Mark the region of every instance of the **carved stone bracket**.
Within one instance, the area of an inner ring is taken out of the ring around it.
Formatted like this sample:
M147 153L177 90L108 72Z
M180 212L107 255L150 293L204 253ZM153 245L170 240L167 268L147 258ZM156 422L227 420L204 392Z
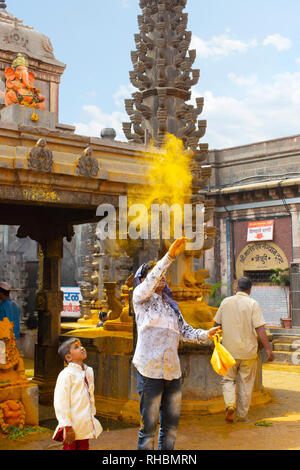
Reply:
M50 223L40 220L38 224L35 220L35 222L31 222L24 224L20 226L17 232L17 238L24 238L28 237L37 242L44 248L48 242L52 240L63 239L65 236L69 243L72 239L75 233L72 225L66 224L65 225L61 224Z
M84 151L78 162L76 173L78 176L87 177L97 177L99 173L99 166L98 161L96 158L92 157L92 149L88 146Z
M47 144L46 139L42 138L38 140L36 145L30 152L28 160L28 168L32 170L42 171L47 172L51 172L52 170L53 158L53 154L51 149L47 148Z
M132 133L132 123L123 123L123 131L128 141L132 141L132 142L140 144L144 143L144 138L140 137L138 134L134 133Z

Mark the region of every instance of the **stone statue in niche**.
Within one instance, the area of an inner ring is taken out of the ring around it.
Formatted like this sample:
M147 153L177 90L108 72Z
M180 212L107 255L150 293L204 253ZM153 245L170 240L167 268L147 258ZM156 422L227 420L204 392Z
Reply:
M41 95L39 90L34 86L35 74L28 70L28 62L22 54L18 54L17 58L13 61L12 66L5 69L6 86L5 101L5 105L9 106L13 104L19 104L38 109L45 110L45 97Z

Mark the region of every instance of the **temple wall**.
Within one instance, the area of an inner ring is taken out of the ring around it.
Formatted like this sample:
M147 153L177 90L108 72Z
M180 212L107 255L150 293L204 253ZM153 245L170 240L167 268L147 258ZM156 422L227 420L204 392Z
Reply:
M274 178L278 175L285 177L289 174L294 175L299 166L300 136L293 136L284 138L221 150L214 150L210 151L208 160L214 169L213 174L210 180L210 187L216 187L220 186L231 185L246 178L250 178L246 183L251 183L251 177L270 176Z

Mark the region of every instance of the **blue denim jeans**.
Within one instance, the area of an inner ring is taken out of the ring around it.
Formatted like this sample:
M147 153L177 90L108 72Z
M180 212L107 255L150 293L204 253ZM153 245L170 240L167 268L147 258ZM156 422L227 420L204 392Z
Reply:
M141 424L139 434L137 450L154 450L154 441L158 423L160 422L158 445L158 450L173 450L175 444L180 415L182 394L181 389L181 379L177 379L169 381L162 379L155 379L144 377L137 371L137 386L140 397L140 402Z

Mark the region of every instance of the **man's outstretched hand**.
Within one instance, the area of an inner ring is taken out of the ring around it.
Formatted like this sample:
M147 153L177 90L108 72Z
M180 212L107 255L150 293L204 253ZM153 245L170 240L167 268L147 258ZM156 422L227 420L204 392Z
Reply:
M185 251L186 238L184 237L181 238L176 240L175 241L170 247L168 253L171 258L175 258L183 252Z
M221 327L219 326L215 327L214 327L209 330L208 331L208 338L212 341L213 341L213 337L217 334L221 334L222 332Z

